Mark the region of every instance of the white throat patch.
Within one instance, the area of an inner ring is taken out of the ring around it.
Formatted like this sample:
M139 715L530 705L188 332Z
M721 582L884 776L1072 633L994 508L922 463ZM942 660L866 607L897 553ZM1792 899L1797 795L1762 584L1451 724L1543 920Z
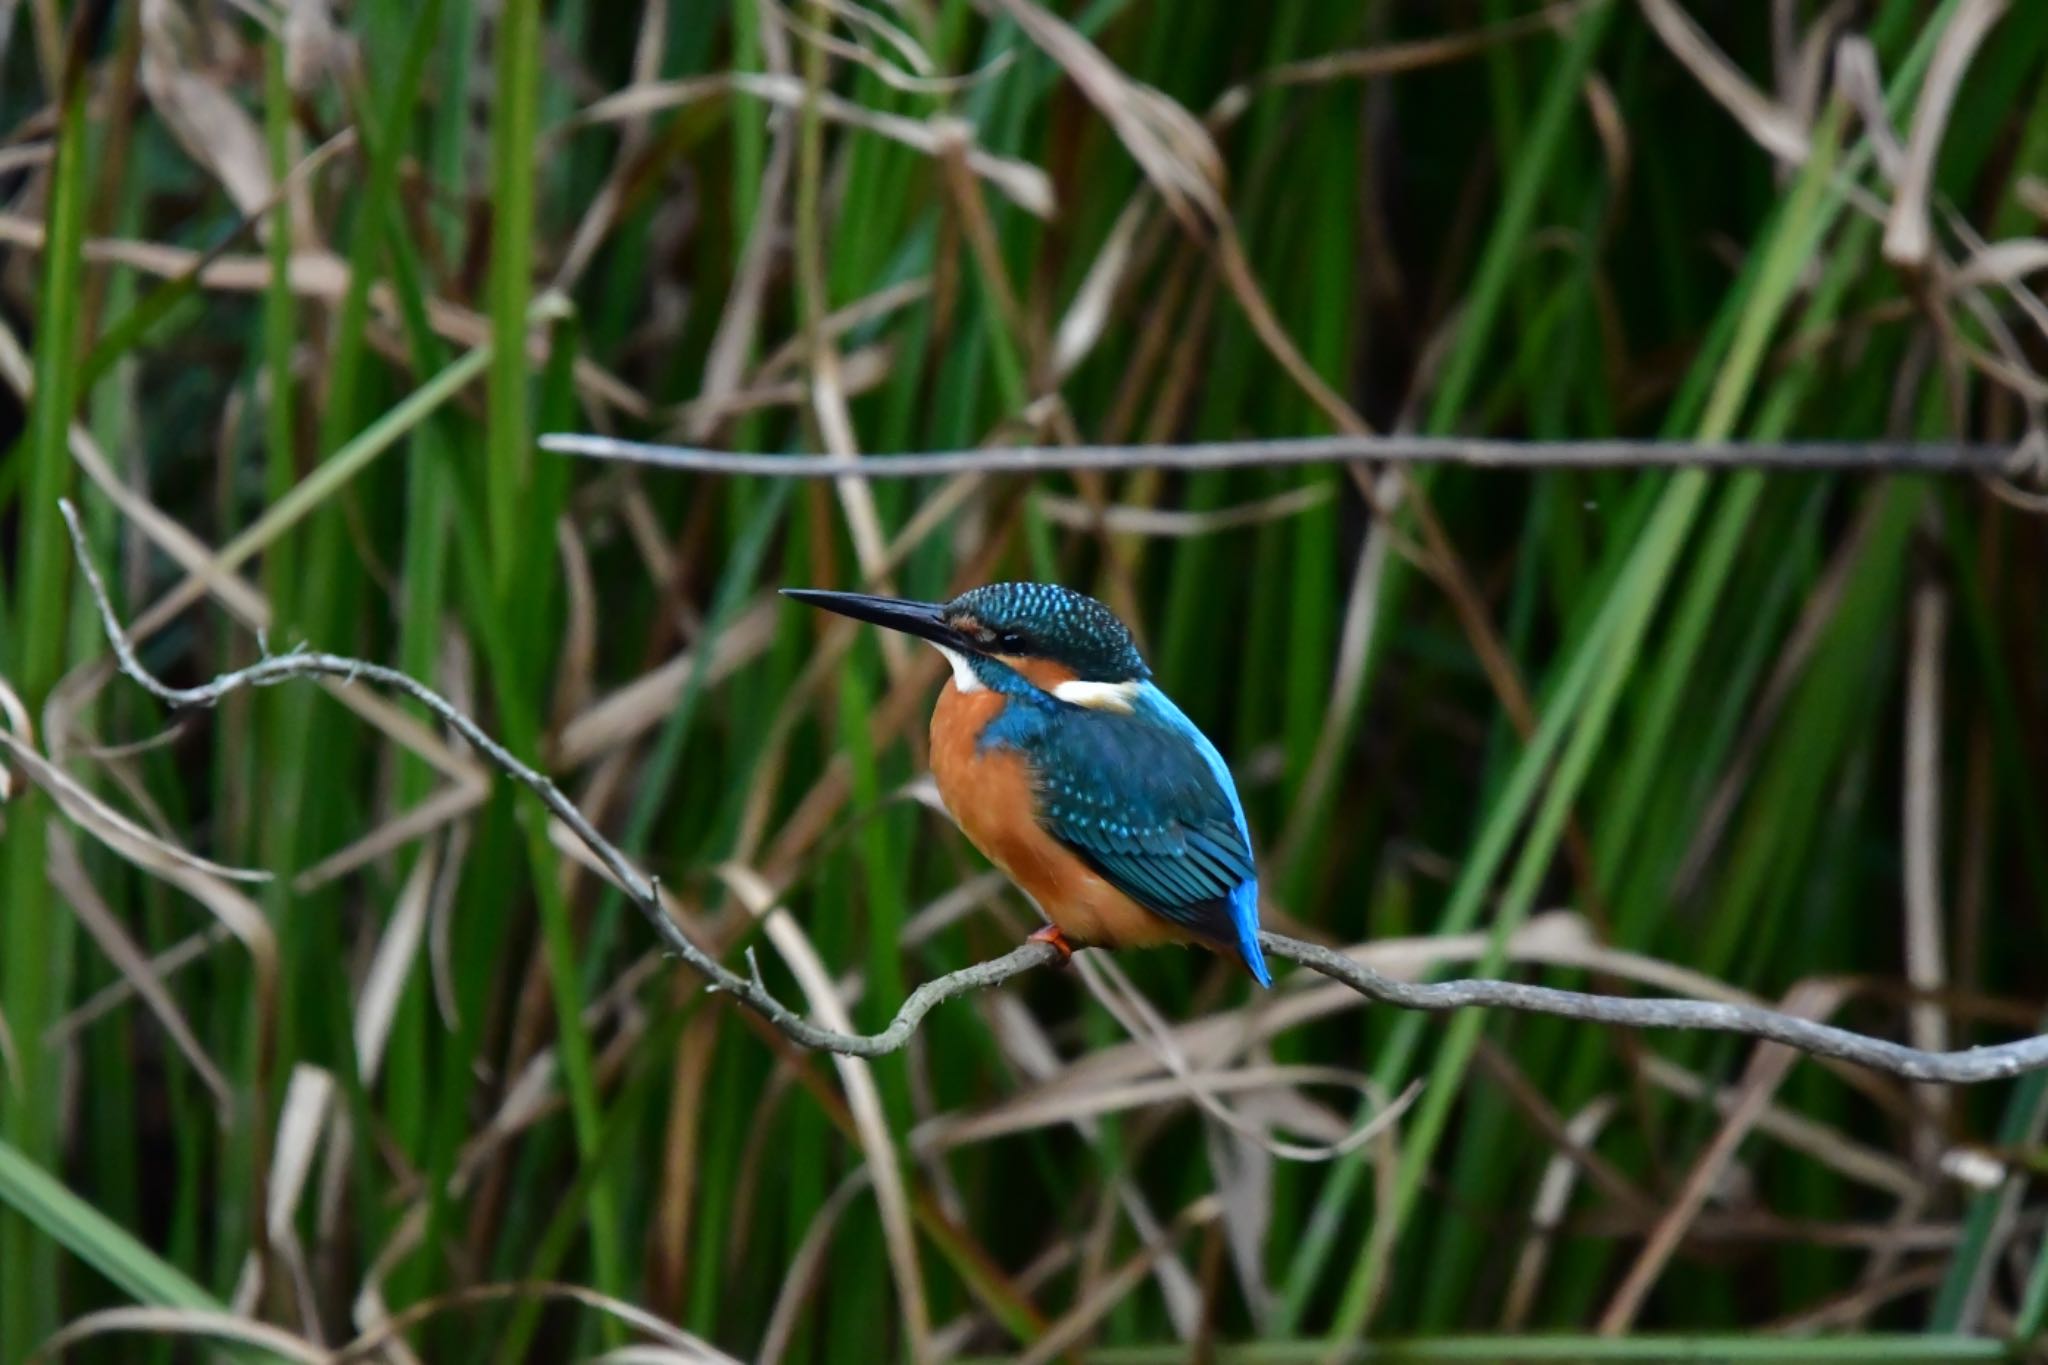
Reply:
M1129 714L1133 710L1139 684L1133 681L1111 683L1107 682L1073 680L1058 684L1052 691L1054 698L1085 708Z
M973 669L967 657L958 652L943 645L933 644L935 648L945 656L951 666L956 690L962 694L984 689L984 685Z

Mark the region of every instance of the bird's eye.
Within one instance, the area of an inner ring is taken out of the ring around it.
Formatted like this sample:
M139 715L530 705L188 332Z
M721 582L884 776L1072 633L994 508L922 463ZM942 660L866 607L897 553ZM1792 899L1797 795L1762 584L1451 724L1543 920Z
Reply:
M1013 632L1004 632L997 637L996 643L998 647L1006 652L1021 652L1027 643L1022 636Z

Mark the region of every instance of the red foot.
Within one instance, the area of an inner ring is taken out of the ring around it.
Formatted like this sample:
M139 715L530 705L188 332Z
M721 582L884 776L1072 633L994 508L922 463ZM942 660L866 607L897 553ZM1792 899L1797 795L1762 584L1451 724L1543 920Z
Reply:
M1060 956L1059 965L1065 966L1070 963L1074 949L1057 925L1048 924L1030 934L1028 941L1049 944L1057 950Z

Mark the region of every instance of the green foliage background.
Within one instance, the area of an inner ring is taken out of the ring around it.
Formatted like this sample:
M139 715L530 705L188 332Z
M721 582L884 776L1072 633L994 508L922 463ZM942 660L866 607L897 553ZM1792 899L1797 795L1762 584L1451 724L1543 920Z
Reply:
M279 688L177 721L107 670L54 506L74 495L130 620L213 555L211 589L149 624L143 657L187 683L299 641L398 665L459 697L661 877L702 941L802 999L754 893L781 904L872 1028L917 981L1001 951L1032 923L939 815L910 797L938 663L776 604L775 585L876 582L923 597L1006 575L1087 587L1131 618L1163 682L1236 762L1281 926L1336 943L1478 934L1439 968L1625 990L1645 957L1774 1001L1805 982L1844 982L1839 1021L1905 1037L1908 927L1940 946L1933 1001L1954 1046L2029 1030L2044 986L2048 660L2039 495L1919 476L1433 470L1377 483L1378 521L1342 469L825 487L582 466L535 451L537 432L594 429L786 452L853 438L868 453L1031 441L1205 440L1373 427L1518 436L2020 439L2047 386L2027 279L1957 292L1944 277L1977 243L2038 235L2048 166L2048 6L2013 5L1969 63L1931 161L1938 269L1899 271L1880 252L1893 179L1833 77L1840 38L1868 40L1892 122L1906 130L1960 0L1688 7L1805 158L1775 162L1649 21L1674 5L1123 0L880 5L363 0L344 7L32 2L0 11L0 363L19 410L0 413L0 671L34 724L9 729L166 842L277 878L252 887L110 850L13 769L0 861L0 1358L115 1304L228 1311L335 1345L402 1309L422 1360L580 1359L639 1335L583 1298L470 1294L483 1286L585 1285L739 1356L862 1362L927 1354L1104 1360L1398 1358L2000 1359L2037 1337L2048 1288L2035 1170L2045 1112L2038 1079L1941 1098L1803 1061L1722 1151L1715 1093L1758 1073L1746 1046L1507 1017L1420 1018L1344 1003L1283 1018L1220 965L1174 952L1118 960L1164 1019L1274 1020L1237 1064L1335 1067L1350 1084L1232 1095L1245 1117L1331 1136L1373 1095L1426 1083L1390 1138L1325 1164L1275 1160L1178 1101L1136 1103L1124 1082L1159 1069L1071 973L946 1011L872 1071L918 1272L892 1260L845 1069L800 1052L653 956L643 926L551 836L540 813L397 707L361 714L360 689ZM76 1347L85 1359L179 1359L185 1317ZM1991 1190L1953 1177L1957 1150L2004 1163ZM1548 1229L1532 1221L1540 1190L1570 1176ZM131 991L152 954L163 978L153 1007ZM1021 1112L995 1137L956 1125ZM1119 262L1099 309L1084 285Z

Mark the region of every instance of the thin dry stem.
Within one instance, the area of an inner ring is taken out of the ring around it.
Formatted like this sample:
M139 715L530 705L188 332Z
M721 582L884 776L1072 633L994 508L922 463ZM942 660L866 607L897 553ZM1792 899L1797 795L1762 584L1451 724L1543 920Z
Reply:
M930 477L936 475L1151 470L1193 472L1235 468L1343 464L1363 461L1402 464L1458 464L1489 468L1545 469L1740 468L1817 471L1916 472L1994 475L2013 465L2015 452L2006 445L1907 441L1705 442L1686 440L1524 440L1460 436L1434 437L1400 433L1249 440L1198 444L1008 447L866 456L754 454L640 442L559 432L541 437L540 446L555 453L642 464L693 473L809 479Z

